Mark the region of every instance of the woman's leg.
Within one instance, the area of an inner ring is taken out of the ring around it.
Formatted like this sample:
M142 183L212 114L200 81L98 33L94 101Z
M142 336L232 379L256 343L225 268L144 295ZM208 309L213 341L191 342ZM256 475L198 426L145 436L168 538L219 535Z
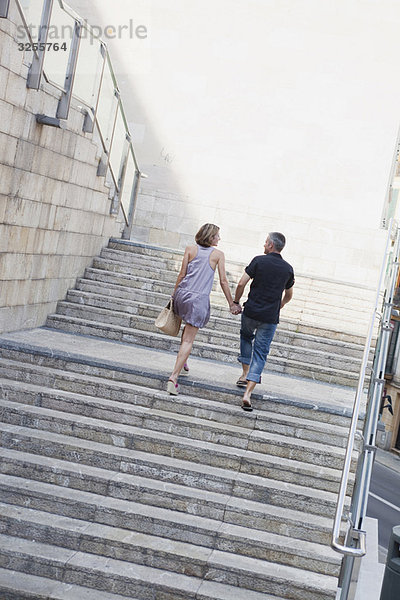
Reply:
M176 383L179 375L183 366L187 360L190 354L194 340L198 331L198 327L195 327L189 324L186 324L183 331L182 335L180 348L177 356L175 366L173 372L171 373L170 380Z
M189 372L189 367L186 361L183 366L182 371L181 369L180 375L187 375ZM181 344L182 342L183 336L185 328L185 326L182 330L181 337Z

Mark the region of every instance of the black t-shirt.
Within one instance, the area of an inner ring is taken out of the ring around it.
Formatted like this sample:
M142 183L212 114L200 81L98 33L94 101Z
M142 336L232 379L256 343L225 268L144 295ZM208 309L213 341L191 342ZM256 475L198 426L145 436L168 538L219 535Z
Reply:
M275 324L279 322L280 307L283 290L291 288L294 284L294 274L292 266L284 260L279 253L272 252L266 255L260 255L255 257L245 269L245 271L253 280L250 287L248 298L244 305L244 314L249 317L267 323Z

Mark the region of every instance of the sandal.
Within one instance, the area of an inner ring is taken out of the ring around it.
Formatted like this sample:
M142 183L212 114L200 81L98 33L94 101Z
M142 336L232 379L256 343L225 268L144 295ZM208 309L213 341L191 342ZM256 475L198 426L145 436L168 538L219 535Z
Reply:
M167 392L171 395L178 395L179 390L178 385L178 384L171 380L168 380L167 388Z
M189 373L189 367L185 361L185 363L182 368L180 373L181 377L182 375L187 376Z
M247 380L243 380L239 378L236 383L236 386L241 387L246 387L247 385Z
M249 411L247 412L253 411L253 408L250 402L248 401L243 400L242 403L241 408L245 411Z

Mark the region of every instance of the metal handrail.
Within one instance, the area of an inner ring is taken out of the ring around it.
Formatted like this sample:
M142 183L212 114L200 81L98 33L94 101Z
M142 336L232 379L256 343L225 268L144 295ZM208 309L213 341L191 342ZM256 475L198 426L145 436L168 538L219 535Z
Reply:
M361 557L365 555L366 551L366 533L354 526L353 531L357 536L359 541L359 548L352 547L345 544L341 544L339 540L341 524L344 514L344 506L349 478L352 458L363 391L366 372L373 334L375 323L375 318L380 315L378 309L382 286L385 275L393 225L393 219L391 219L388 229L388 233L384 257L382 262L374 309L371 316L367 338L365 344L355 400L354 402L351 422L346 449L345 458L338 495L338 499L332 532L331 547L338 552L342 554L354 557Z
M95 32L89 23L84 19L68 4L62 0L58 0L61 7L69 16L76 20L80 21L83 28L87 30L93 38L98 40L100 42L104 43L99 34Z

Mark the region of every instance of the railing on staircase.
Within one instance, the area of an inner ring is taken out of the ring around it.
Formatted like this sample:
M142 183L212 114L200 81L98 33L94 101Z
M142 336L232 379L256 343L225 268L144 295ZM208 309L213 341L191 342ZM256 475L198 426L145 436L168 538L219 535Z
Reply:
M24 34L24 41L19 46L31 59L27 81L27 87L38 90L43 79L57 89L60 95L56 115L36 115L36 120L44 125L62 127L62 122L68 119L72 96L82 105L81 110L84 115L83 128L84 133L96 133L101 143L102 153L98 168L98 176L104 176L110 188L110 214L116 214L121 210L125 223L122 238L130 239L135 207L141 178L146 176L139 169L117 82L106 44L86 22L62 0L4 0L0 0L0 17L7 18L11 1L15 3L22 22L19 32ZM49 41L49 30L53 33L50 39L58 41Z
M344 555L339 585L340 591L339 600L348 600L350 591L355 559L364 556L366 552L366 536L363 530L363 523L366 515L368 496L373 464L376 449L375 442L381 400L385 383L384 377L390 337L390 322L393 305L393 300L399 268L400 236L399 230L393 218L389 221L386 248L382 263L374 310L372 314L364 351L349 433L332 535L331 547ZM345 501L349 480L352 456L356 439L359 414L363 396L366 371L373 333L377 317L380 321L377 348L375 354L370 386L368 392L365 422L362 437L362 448L357 468L355 484L348 519L348 527L343 545L340 541L340 532L344 515ZM384 300L380 309L381 297L381 289L385 289Z

